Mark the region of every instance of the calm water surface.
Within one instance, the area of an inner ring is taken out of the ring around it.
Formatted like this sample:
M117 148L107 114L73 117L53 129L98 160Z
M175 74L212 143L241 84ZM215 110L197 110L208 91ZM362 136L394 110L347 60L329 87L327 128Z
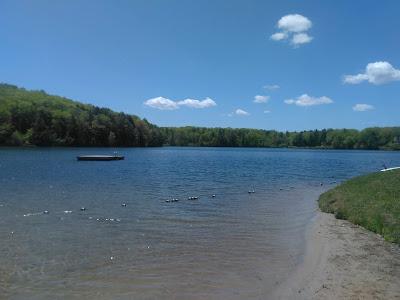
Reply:
M109 154L111 149L22 149L0 148L0 298L23 299L236 299L267 299L272 290L293 270L303 255L305 229L315 213L316 200L321 192L350 177L381 169L382 163L392 166L400 164L400 153L371 151L338 151L218 148L183 148L119 149L119 153L125 155L126 160L111 162L77 162L75 156L81 154ZM180 202L168 203L164 200L178 198ZM199 196L198 200L187 201L188 196ZM254 188L255 194L247 193Z

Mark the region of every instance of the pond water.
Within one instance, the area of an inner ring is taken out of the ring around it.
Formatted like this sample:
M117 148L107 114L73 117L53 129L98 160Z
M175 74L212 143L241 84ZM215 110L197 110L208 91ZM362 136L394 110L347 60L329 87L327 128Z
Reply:
M293 271L303 254L306 228L315 213L317 199L320 193L349 178L381 169L383 163L389 166L400 166L399 152L225 148L166 148L122 148L117 150L126 160L106 162L77 162L76 156L82 154L112 154L113 149L99 148L47 148L31 149L1 148L0 154L0 298L23 299L161 299L267 299L272 290ZM165 202L177 198L179 202ZM187 200L196 196L198 200Z

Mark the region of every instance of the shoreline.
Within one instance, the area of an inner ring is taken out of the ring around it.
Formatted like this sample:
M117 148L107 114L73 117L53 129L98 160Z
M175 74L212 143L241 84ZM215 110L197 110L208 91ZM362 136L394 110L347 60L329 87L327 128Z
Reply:
M376 149L372 148L346 148L320 147L300 147L290 146L280 147L258 146L213 146L191 145L170 145L166 144L154 146L118 146L100 145L102 146L94 145L45 145L47 146L30 144L24 145L10 145L0 144L0 149L14 148L27 149L43 149L50 148L54 149L71 148L77 148L75 149L86 148L91 149L95 148L118 149L138 149L171 148L217 148L250 149L277 149L300 150L310 150L345 151L364 151L395 152L399 152L400 149L380 148Z
M318 209L306 232L306 242L305 253L302 260L291 275L278 286L271 299L400 299L400 246L385 241L381 236L344 220L338 220L331 214L323 213Z

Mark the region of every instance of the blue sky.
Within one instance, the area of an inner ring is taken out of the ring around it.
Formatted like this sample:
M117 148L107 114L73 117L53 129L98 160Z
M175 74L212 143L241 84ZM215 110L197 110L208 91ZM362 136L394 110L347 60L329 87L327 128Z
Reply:
M220 1L163 1L146 0L138 1L103 1L1 0L0 8L0 81L18 85L30 89L43 89L51 93L137 115L161 126L181 126L185 125L260 128L264 129L295 130L326 128L358 128L399 125L400 99L400 1ZM264 87L275 85L280 88L270 89Z

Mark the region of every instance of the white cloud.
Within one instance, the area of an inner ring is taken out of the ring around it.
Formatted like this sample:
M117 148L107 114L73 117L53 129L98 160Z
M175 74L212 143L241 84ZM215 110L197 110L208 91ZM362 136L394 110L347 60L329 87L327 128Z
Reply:
M275 41L279 41L287 38L288 36L289 35L285 32L278 32L273 34L270 36L270 40L271 39Z
M212 107L217 105L215 101L210 98L207 97L206 99L202 100L191 99L187 99L179 101L174 101L167 98L161 97L157 97L155 98L149 99L144 102L144 105L161 110L174 110L178 109L182 106L199 109Z
M363 81L368 80L368 75L364 74L359 74L355 75L345 75L343 81L348 84L358 84L362 82Z
M312 41L313 37L310 36L306 33L298 33L293 35L291 42L293 45L298 46L302 44L308 43Z
M271 113L271 111L269 110L264 110L265 115L266 114Z
M247 116L251 114L246 111L241 109L237 109L235 112L236 115L243 116Z
M393 67L389 62L383 61L378 62L370 63L365 67L365 73L361 73L356 75L345 75L343 81L348 84L358 84L364 81L367 81L373 84L378 85L388 83L394 81L400 81L400 70Z
M367 104L357 104L351 108L355 111L362 112L372 110L374 109L374 106Z
M254 101L252 102L257 103L267 103L270 97L271 96L257 95L254 97Z
M276 41L281 41L290 38L290 43L296 48L303 44L310 43L314 38L306 33L312 26L312 22L306 17L299 14L290 14L284 16L278 21L277 26L280 30L270 36L270 39Z
M148 99L148 100L144 102L144 104L150 107L155 108L161 110L175 110L179 108L178 104L176 102L166 98L162 97L155 97L157 98Z
M306 94L302 95L296 99L288 99L283 101L287 104L294 104L298 106L304 106L302 107L308 106L312 106L325 104L329 104L333 103L333 100L328 97L324 96L320 97L313 97Z
M210 98L207 98L203 100L190 99L186 99L181 101L179 101L176 103L180 106L185 106L193 108L207 108L211 107L216 106L216 102Z
M271 90L276 90L280 88L280 86L276 84L271 84L273 85L267 85L263 86L264 89Z
M278 28L282 29L283 31L292 32L302 32L306 31L312 27L312 23L308 18L303 16L299 14L288 14L290 15L283 16L278 22Z
M287 104L294 104L295 102L296 101L292 99L288 99L283 101Z

